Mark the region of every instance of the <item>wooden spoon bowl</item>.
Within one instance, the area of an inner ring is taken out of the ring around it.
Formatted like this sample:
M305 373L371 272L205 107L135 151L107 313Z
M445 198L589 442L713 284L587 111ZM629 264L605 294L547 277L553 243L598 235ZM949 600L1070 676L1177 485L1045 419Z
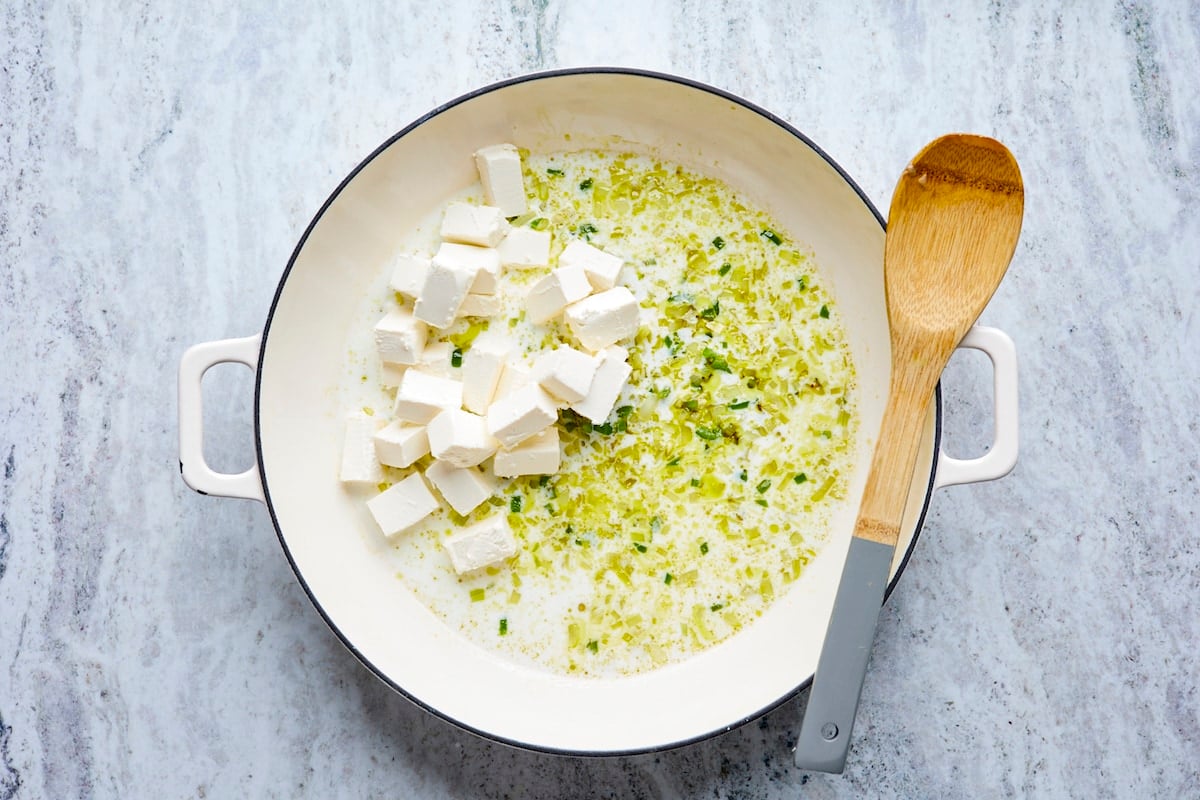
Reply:
M1022 224L1024 191L1020 171L1011 153L998 141L980 136L960 134L941 137L925 147L904 170L892 198L885 247L885 285L892 354L892 372L889 397L854 535L895 546L927 406L950 356L990 300L1012 260Z

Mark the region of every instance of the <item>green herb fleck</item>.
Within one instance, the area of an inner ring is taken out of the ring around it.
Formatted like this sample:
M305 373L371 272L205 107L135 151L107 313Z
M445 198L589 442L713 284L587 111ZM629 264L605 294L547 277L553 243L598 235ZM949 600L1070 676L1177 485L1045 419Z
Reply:
M618 418L624 419L630 416L634 410L633 405L626 405L617 408L616 411Z
M806 289L806 276L802 276L796 280L796 287L798 291L802 291Z
M657 389L655 393L661 399L666 399L669 395L671 390L669 386L668 386Z
M603 435L611 435L614 429L612 423L606 422L600 425L592 424L592 430Z
M701 542L699 548L702 555L706 555L709 551L709 547L706 542Z
M546 172L549 176L560 177L564 175L563 170L554 168L547 168Z
M772 484L770 479L765 479L757 484L756 489L759 494L764 493L770 488Z
M578 226L577 232L590 242L591 235L598 233L598 230L594 224L590 223L583 223Z
M507 618L500 618L499 623L499 635L503 636L507 634L508 630L508 623Z
M710 606L710 611L715 612L720 610L724 607L722 603L715 603Z
M783 243L783 239L774 231L770 229L765 229L759 234L764 238L776 245L780 245Z
M721 432L718 428L697 427L695 430L695 434L699 437L706 440L715 440L721 437Z
M699 487L701 483L700 479L696 478L689 479L691 487Z
M830 440L832 435L830 430L822 430L820 435L823 437Z
M818 315L822 318L828 319L830 317L830 313L827 305L822 305Z
M717 250L721 250L725 246L725 242L722 237L718 236L712 240L712 246Z
M523 501L522 495L513 495L510 501L510 511L513 513L519 513L522 511Z
M451 355L451 366L459 369L462 365L463 359L463 353L461 348L455 348Z
M793 481L797 484L801 484L807 481L808 479L805 473L798 473L793 477Z
M548 223L547 219L543 217L539 217L534 219L529 223L529 227L535 230L541 230L547 227Z
M699 408L699 404L696 399L692 398L685 401L681 404L683 408L691 412L696 412Z
M703 357L706 363L714 370L732 373L725 357L710 348L704 348L703 353Z
M754 499L756 503L763 507L768 507L768 501L762 497Z
M628 429L628 420L625 418L620 418L613 426L613 430L618 433L625 433Z
M666 463L668 467L677 467L679 464L680 456L676 456Z
M538 483L540 487L546 487L550 480L550 475L542 475L539 479Z
M643 553L647 552L647 546L641 543L634 543L634 547L639 553Z
M732 268L731 263L725 261L718 270L718 275L722 276L726 275Z
M594 183L593 179L589 177L582 181L579 185L580 190L586 191L592 188Z
M472 602L478 602L484 600L485 596L485 588L476 588L471 590L470 589L469 597Z
M746 469L742 469L738 474L738 479L745 483L748 479L748 473Z
M719 315L720 311L719 301L715 301L712 305L704 309L699 312L700 317L711 322Z
M672 583L674 579L673 575L667 571L664 576L664 583L668 585Z
M592 640L587 643L586 648L594 654L598 652L599 645L597 640Z
M739 410L747 408L751 402L748 400L742 400L730 403L728 407L732 410Z

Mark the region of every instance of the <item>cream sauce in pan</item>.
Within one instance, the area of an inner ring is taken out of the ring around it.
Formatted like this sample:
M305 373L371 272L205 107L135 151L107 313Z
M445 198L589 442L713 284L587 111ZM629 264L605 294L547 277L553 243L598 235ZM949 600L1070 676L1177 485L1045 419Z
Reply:
M618 675L652 669L716 644L752 622L797 579L826 537L834 505L844 499L858 423L855 370L837 312L811 252L745 197L721 182L664 161L611 152L524 154L525 185L535 210L513 222L553 232L552 259L574 237L626 259L622 281L640 301L641 329L628 347L633 373L610 419L598 426L564 412L559 419L564 458L558 474L503 481L497 495L464 519L445 508L393 542L398 575L432 611L479 645L566 675ZM504 512L518 542L518 554L506 565L460 579L451 569L441 544L458 526ZM488 324L505 326L530 352L573 340L561 325L533 326L522 315L524 292L545 270L508 270L502 277L503 313ZM397 297L373 305L351 342L348 403L388 412L389 393L380 387L369 340L372 323ZM468 319L431 338L465 351L484 325ZM388 469L389 483L408 472ZM466 197L482 201L477 187Z

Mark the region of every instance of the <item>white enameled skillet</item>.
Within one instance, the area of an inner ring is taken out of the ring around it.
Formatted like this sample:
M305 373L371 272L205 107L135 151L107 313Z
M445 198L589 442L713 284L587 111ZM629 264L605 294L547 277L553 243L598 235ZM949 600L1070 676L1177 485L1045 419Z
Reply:
M768 112L725 92L678 77L628 70L595 68L534 74L480 89L436 109L387 140L341 183L313 218L285 269L261 335L199 344L185 352L179 374L181 471L187 484L201 493L265 502L290 563L317 610L355 656L388 685L429 711L475 733L522 747L575 754L611 755L669 748L729 730L766 712L809 685L816 667L889 381L889 344L882 275L884 228L880 215L844 171L801 133ZM471 643L436 617L399 581L380 552L384 545L360 498L343 490L336 477L343 426L337 388L345 373L347 331L371 286L394 256L403 232L476 179L471 153L497 141L543 151L598 147L654 154L725 181L763 206L792 234L813 248L820 273L836 299L858 370L861 418L858 465L831 539L799 580L755 623L717 646L651 673L614 679L566 678L521 665ZM941 395L930 412L891 580L893 587L910 555L932 492L938 487L1001 478L1015 463L1017 444L1016 358L1011 340L999 330L976 327L963 344L986 352L994 366L995 442L981 459L955 460L940 451ZM240 362L256 372L254 415L257 463L242 474L218 474L204 463L200 383L206 369L223 362Z

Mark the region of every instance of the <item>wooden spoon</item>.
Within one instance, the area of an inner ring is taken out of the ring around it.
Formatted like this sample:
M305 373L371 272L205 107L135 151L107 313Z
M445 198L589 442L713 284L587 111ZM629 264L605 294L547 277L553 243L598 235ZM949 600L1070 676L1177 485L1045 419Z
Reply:
M795 752L797 767L840 773L844 765L870 651L911 482L929 403L949 358L995 292L1013 256L1022 224L1024 189L1018 165L1009 151L995 139L956 133L927 144L902 173L891 201L885 247L884 273L891 346L891 381L878 441Z

